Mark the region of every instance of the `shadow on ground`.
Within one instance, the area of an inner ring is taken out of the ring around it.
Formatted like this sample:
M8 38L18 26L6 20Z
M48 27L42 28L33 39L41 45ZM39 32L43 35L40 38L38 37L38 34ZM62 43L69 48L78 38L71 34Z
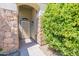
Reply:
M26 44L25 39L21 39L23 40L20 40L20 56L29 56L28 48L29 48L37 44L37 42L35 40L31 39L30 38L31 42L27 42ZM27 39L26 38L26 40L27 40Z

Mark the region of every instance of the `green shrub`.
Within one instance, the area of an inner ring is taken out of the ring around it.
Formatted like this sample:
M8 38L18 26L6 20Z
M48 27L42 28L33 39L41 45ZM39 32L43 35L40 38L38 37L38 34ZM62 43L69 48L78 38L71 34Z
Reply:
M4 49L0 48L0 52L1 51Z
M79 56L79 4L65 4L67 3L63 4L65 3L59 4L52 4L54 3L50 4L52 3L48 4L47 5L46 9L42 17L42 21L41 22L42 24L42 28L45 35L45 38L46 42L49 46L50 47L55 49L61 53L62 55L69 56L75 56L75 55Z

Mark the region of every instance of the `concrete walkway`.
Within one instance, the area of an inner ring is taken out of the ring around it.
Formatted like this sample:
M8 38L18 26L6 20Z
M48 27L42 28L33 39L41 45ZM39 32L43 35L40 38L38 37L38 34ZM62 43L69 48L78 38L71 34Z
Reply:
M37 44L34 40L30 39L22 39L20 42L20 56L45 56L45 55L41 49L39 48L39 44Z

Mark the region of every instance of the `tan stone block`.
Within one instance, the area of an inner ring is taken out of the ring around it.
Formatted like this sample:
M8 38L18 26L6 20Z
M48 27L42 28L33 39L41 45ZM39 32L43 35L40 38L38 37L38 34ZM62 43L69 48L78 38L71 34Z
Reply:
M19 48L19 43L16 43L14 48L17 49Z
M15 19L13 20L17 20L17 16L12 17Z
M1 28L5 25L6 25L5 21L2 19L4 18L0 19L0 28Z
M3 47L8 47L8 43L4 43Z
M0 42L0 48L3 48L3 42Z
M8 43L4 43L3 48L4 51L7 51L8 49Z
M9 44L14 42L13 38L5 38L4 41L4 43L8 43Z
M14 44L9 44L8 47L11 51L12 48L15 48L16 45Z
M10 10L6 10L6 13L4 13L8 16L12 16L12 14Z
M4 31L2 30L0 30L0 40L3 40L4 36Z
M13 15L10 19L10 21L14 21Z
M11 37L11 32L5 32L5 37L7 38Z
M6 31L10 31L10 26L7 24L1 28L3 29L1 30Z
M11 27L17 27L17 21L10 21L9 24Z
M12 26L11 31L13 33L18 34L18 29L17 28L13 28Z
M5 51L9 51L13 49L13 47L14 49L16 45L15 44L11 44L5 43L4 45L4 49Z

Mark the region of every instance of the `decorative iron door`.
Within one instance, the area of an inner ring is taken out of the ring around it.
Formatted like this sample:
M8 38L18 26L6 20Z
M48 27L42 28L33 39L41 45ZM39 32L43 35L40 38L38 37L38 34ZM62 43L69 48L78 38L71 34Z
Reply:
M26 20L22 20L20 21L21 27L21 37L24 39L29 39L30 37L30 22L29 21L25 19Z

